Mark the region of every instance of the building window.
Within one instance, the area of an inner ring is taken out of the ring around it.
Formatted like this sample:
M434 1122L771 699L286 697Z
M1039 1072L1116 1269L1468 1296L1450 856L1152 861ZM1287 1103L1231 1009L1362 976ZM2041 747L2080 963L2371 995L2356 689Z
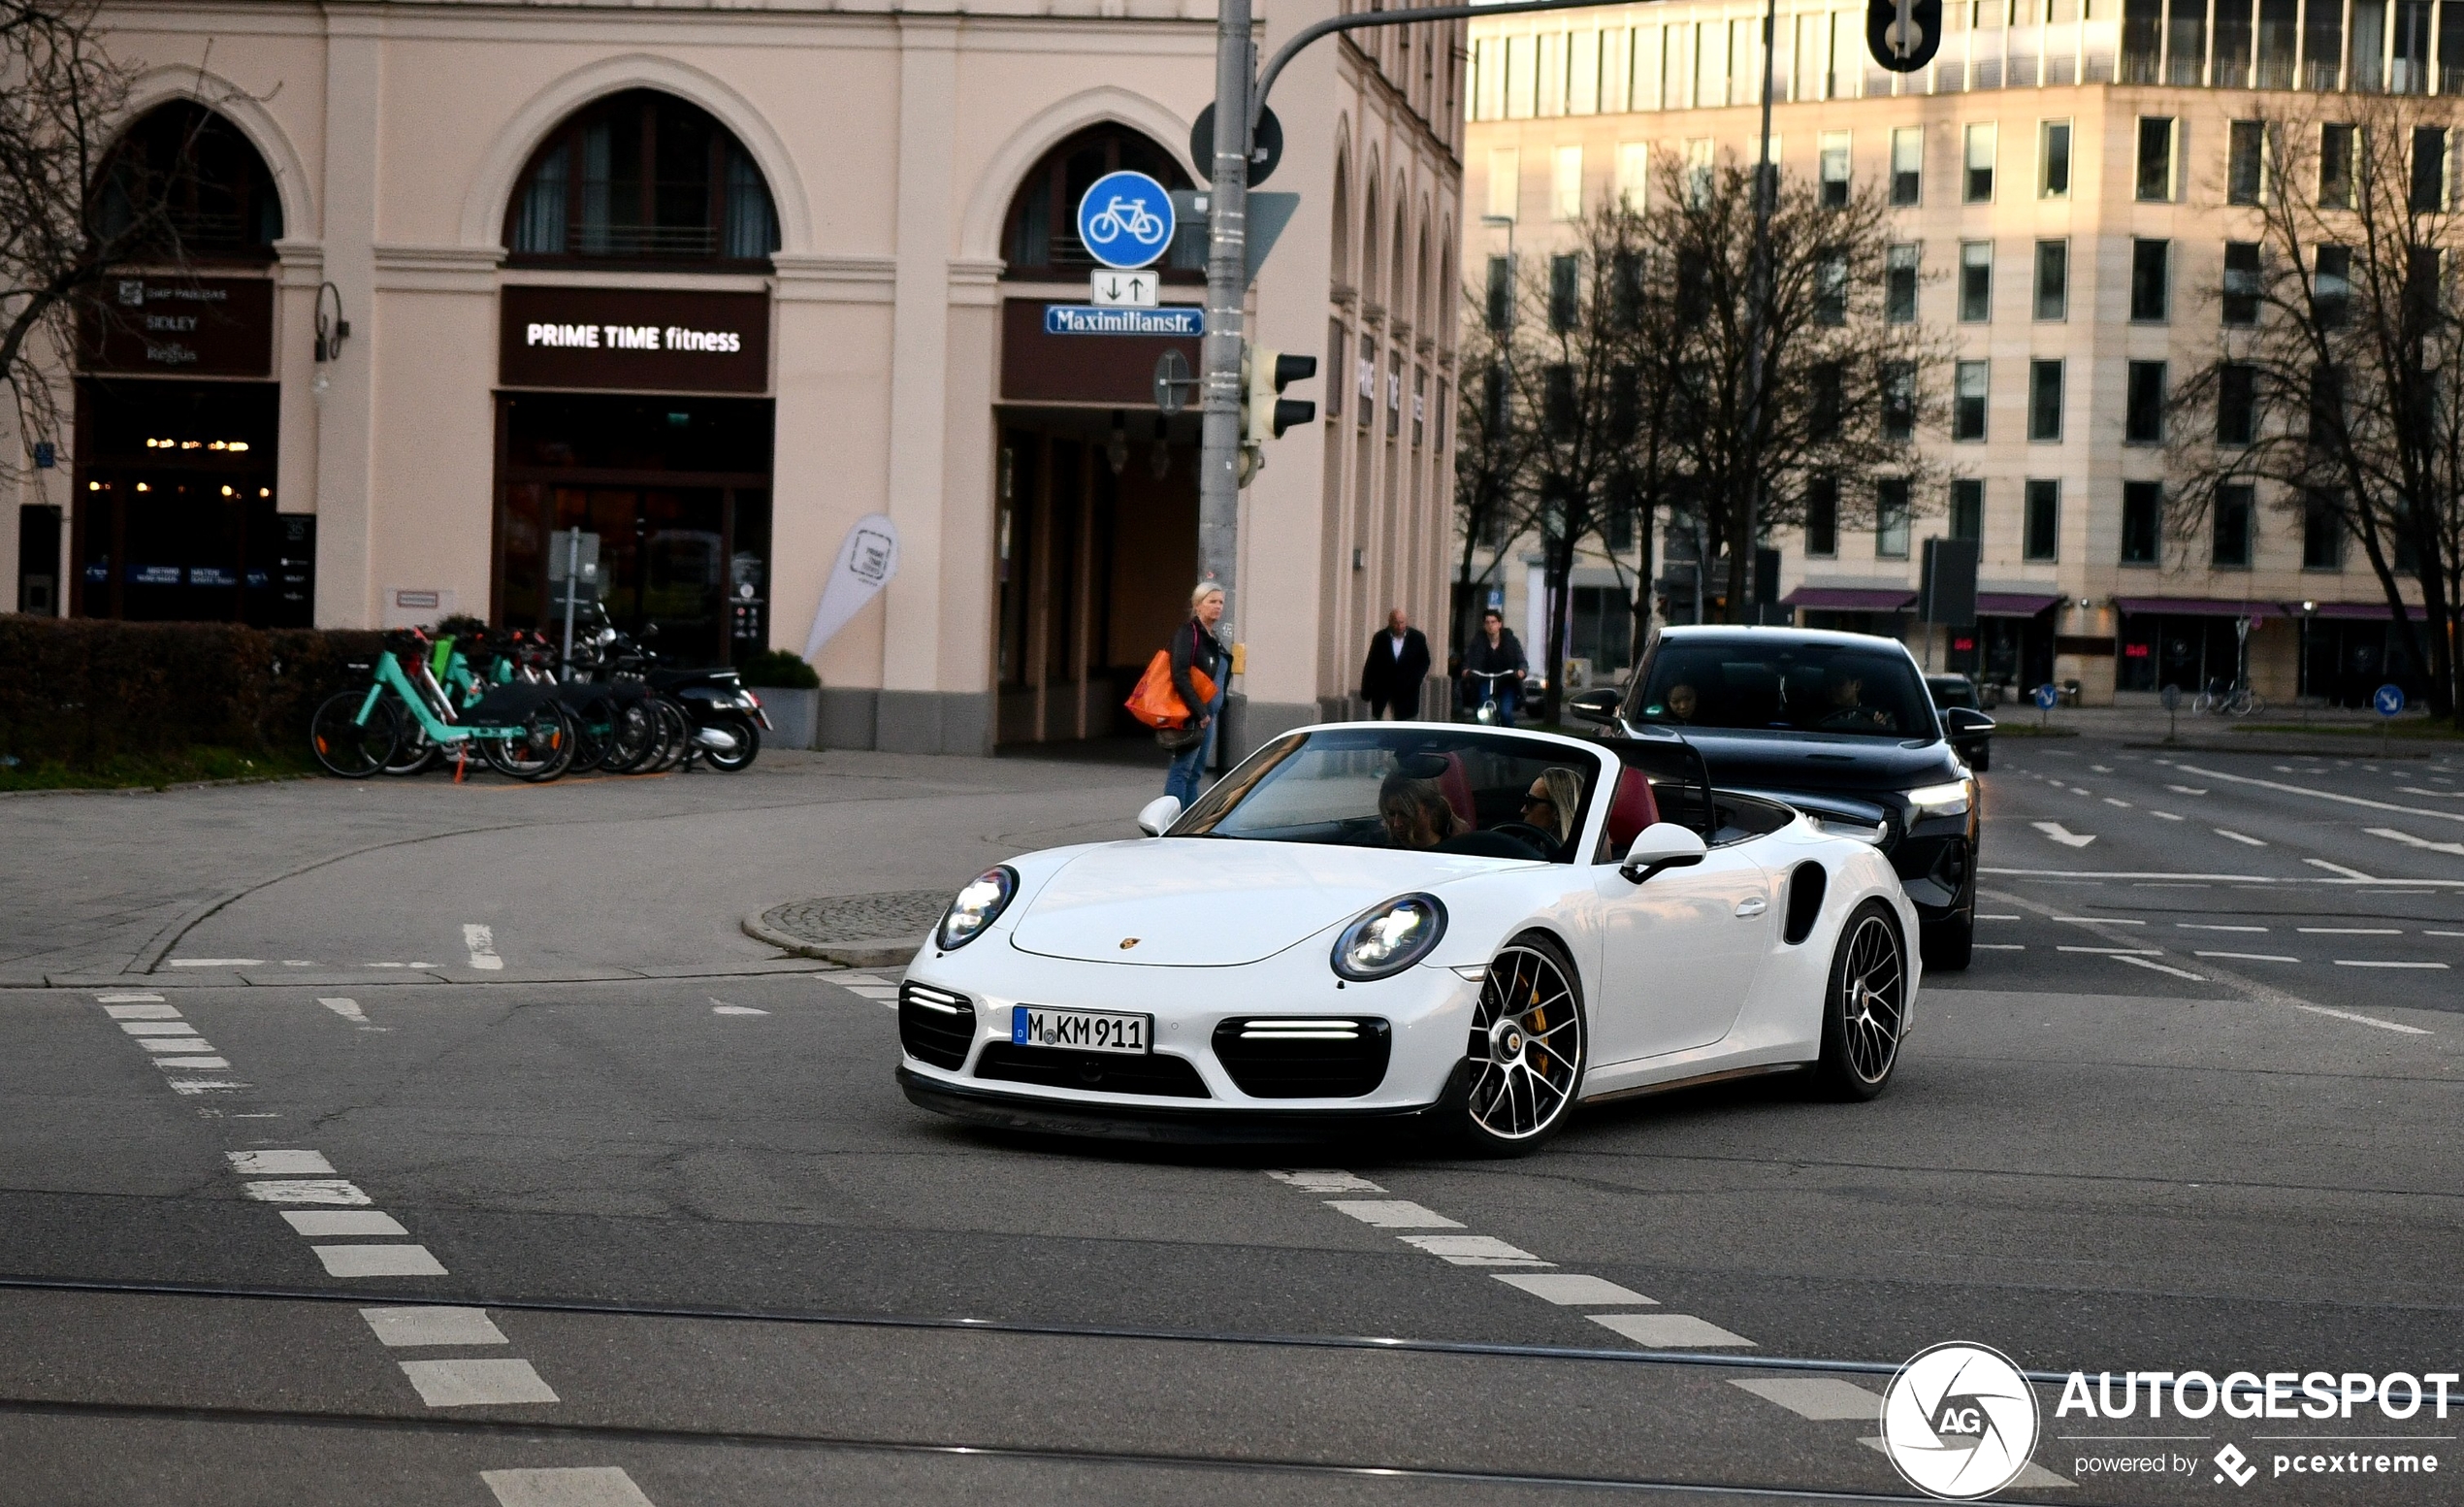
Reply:
M1687 191L1691 201L1699 206L1707 202L1713 180L1715 165L1715 142L1709 138L1693 138L1685 142L1685 159ZM1843 185L1846 167L1846 133L1836 133L1841 141L1840 155ZM1827 185L1824 190L1824 203L1831 203L1830 190Z
M671 95L638 88L607 97L567 117L534 153L510 204L505 246L517 261L611 260L640 262L759 263L779 246L775 212L762 176L731 133L704 111ZM1174 188L1190 186L1167 151L1119 127L1097 127L1056 147L1025 178L1011 207L1007 246L1011 267L1090 269L1096 265L1076 238L1073 215L1077 191L1116 166L1147 171ZM1102 164L1084 172L1083 158Z
M1510 148L1493 148L1488 155L1489 174L1486 188L1486 216L1510 220L1518 218L1519 178L1519 149Z
M1542 368L1542 419L1544 432L1550 439L1564 441L1573 439L1578 419L1577 389L1573 366L1564 363L1553 363Z
M2127 363L2125 397L2125 442L2147 444L2162 443L2167 364L2161 361L2132 361Z
M1826 207L1842 207L1848 203L1851 164L1851 134L1847 132L1824 132L1819 139L1819 181L1820 203Z
M2139 117L2137 125L2135 186L2137 199L2146 202L2167 202L2175 196L2175 120L2171 117Z
M1881 432L1885 442L1907 442L1914 439L1916 413L1917 377L1915 364L1903 361L1886 361L1882 367L1882 394Z
M2025 482L2025 505L2023 559L2030 563L2054 562L2058 557L2059 522L2059 481L2051 479L2029 479Z
M1549 320L1552 331L1563 333L1572 330L1578 321L1580 298L1580 257L1572 253L1551 256L1549 286Z
M1878 558L1904 559L1909 555L1910 524L1909 482L1902 478L1891 478L1877 481L1875 549Z
M2255 369L2247 365L2231 363L2219 366L2217 377L2217 441L2220 444L2240 447L2247 446L2256 442L2257 414Z
M1949 530L1951 539L1981 542L1983 538L1984 481L1974 478L1962 478L1952 481L1949 514Z
M2329 123L2320 126L2318 205L2323 208L2351 209L2353 194L2353 166L2356 127L2351 124Z
M1428 371L1424 368L1417 368L1414 372L1411 401L1411 443L1417 447L1424 442L1428 410Z
M1997 131L1994 122L1968 124L1964 131L1962 200L1966 203L1990 203L1994 196L1994 162Z
M1627 209L1639 212L1646 206L1650 172L1650 147L1648 143L1620 143L1616 149L1616 188L1621 204Z
M2072 126L2068 120L2043 122L2040 127L2040 157L2039 195L2044 198L2067 198L2070 192Z
M2221 312L2221 322L2227 327L2248 327L2256 325L2260 304L2260 246L2256 243L2228 242L2225 246Z
M1959 318L1961 322L1985 322L1990 321L1993 267L1993 246L1991 242L1965 242L1961 244L1959 286Z
M2231 205L2253 206L2262 203L2265 184L2265 123L2257 120L2234 120L2228 126L2227 200Z
M2028 440L2034 442L2058 442L2061 440L2063 363L2060 359L2039 360L2030 361L2029 425Z
M2211 554L2211 566L2225 569L2249 569L2253 559L2253 489L2248 485L2227 485L2217 488L2212 510L2213 532Z
M1388 438L1397 438L1400 433L1403 399L1403 353L1399 350L1390 354L1388 371L1386 375L1386 409L1385 433Z
M1582 147L1578 145L1558 147L1553 153L1551 203L1552 217L1561 222L1578 221L1582 213Z
M2341 369L2332 364L2320 363L2313 368L2309 399L2307 438L2314 445L2332 445L2342 435L2342 402L2343 382Z
M1922 127L1901 127L1893 130L1891 138L1891 203L1897 207L1918 206L1922 201L1922 175L1924 133Z
M2120 563L2124 565L2154 566L2159 564L2162 501L2161 484L2150 481L2130 481L2124 484Z
M1837 554L1838 485L1834 479L1823 477L1810 480L1807 485L1805 533L1806 552L1810 557L1832 558Z
M2168 279L2169 241L2133 238L2132 248L2129 317L2135 322L2164 322L2168 315Z
M1817 325L1839 326L1845 323L1848 289L1849 268L1844 254L1825 258L1817 267L1814 314Z
M2043 240L2035 243L2034 316L2039 321L2060 321L2066 318L2067 270L2067 240Z
M2428 213L2444 212L2448 206L2448 130L2439 126L2415 126L2412 134L2412 147L2410 208L2416 213Z
M2338 499L2332 495L2314 494L2306 499L2303 519L2302 570L2339 573L2343 568L2344 535Z
M1513 262L1510 256L1492 255L1487 260L1485 322L1492 333L1503 333L1511 328L1514 299Z
M1371 427L1377 407L1378 369L1376 335L1365 330L1360 333L1354 368L1357 405L1356 425L1363 430ZM1508 411L1508 391L1503 368L1492 366L1489 370L1491 377L1491 429L1493 436L1502 431Z
M1990 363L1978 360L1957 362L1955 369L1955 399L1953 418L1953 440L1960 442L1984 442L1987 438Z
M1340 416L1343 410L1343 398L1346 384L1342 378L1344 359L1348 347L1347 332L1340 320L1330 320L1328 353L1325 369L1327 379L1324 384L1325 407L1324 415L1329 418Z
M2351 291L2351 252L2350 246L2322 245L2316 247L2315 258L2314 300L2317 321L2323 326L2332 328L2344 326L2349 314Z
M1836 363L1822 363L1814 366L1809 373L1808 431L1811 438L1818 441L1833 439L1839 433L1844 408L1844 377L1842 367Z
M176 100L147 113L121 136L99 179L94 230L105 242L118 242L126 259L143 259L150 252L169 260L263 262L274 258L273 244L284 234L281 207L270 171L249 140L226 118L193 103Z
M1885 313L1888 323L1911 323L1916 320L1920 247L1916 243L1893 244L1887 249Z

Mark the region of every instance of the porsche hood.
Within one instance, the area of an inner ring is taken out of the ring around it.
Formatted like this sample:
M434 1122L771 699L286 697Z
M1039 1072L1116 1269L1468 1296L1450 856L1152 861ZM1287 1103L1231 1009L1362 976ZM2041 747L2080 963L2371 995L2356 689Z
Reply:
M1450 880L1509 866L1500 859L1326 845L1200 838L1165 838L1094 846L1070 859L1033 894L1012 930L1011 944L1028 953L1094 963L1229 967L1266 959L1397 894L1437 889Z

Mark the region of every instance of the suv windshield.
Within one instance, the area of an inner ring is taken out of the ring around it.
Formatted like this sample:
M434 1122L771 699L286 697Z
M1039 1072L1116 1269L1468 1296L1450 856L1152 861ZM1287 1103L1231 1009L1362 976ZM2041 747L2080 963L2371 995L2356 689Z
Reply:
M1902 652L1774 636L1767 639L1664 640L1654 651L1640 696L1629 699L1627 715L1640 722L1717 729L1787 731L1906 738L1936 737L1936 723L1927 690Z
M1597 776L1597 761L1579 751L1510 734L1345 728L1293 736L1271 745L1205 794L1172 829L1171 835L1398 848L1531 861L1571 862Z

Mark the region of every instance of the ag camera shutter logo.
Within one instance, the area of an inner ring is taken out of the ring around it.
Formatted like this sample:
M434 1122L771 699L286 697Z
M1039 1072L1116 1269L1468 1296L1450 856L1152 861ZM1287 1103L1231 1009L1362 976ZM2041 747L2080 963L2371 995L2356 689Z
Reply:
M1905 1480L1929 1495L1953 1501L1987 1497L2012 1483L2029 1462L2041 1424L2033 1388L2011 1360L1989 1347L1948 1342L1921 1352L1900 1368L1886 1391L1881 1422L1884 1451Z

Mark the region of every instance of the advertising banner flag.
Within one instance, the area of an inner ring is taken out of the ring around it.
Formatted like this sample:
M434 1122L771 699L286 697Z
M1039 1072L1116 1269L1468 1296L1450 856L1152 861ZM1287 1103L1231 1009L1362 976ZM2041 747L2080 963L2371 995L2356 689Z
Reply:
M859 518L846 535L823 593L802 656L813 661L824 645L895 575L899 542L896 528L888 516L877 513Z

